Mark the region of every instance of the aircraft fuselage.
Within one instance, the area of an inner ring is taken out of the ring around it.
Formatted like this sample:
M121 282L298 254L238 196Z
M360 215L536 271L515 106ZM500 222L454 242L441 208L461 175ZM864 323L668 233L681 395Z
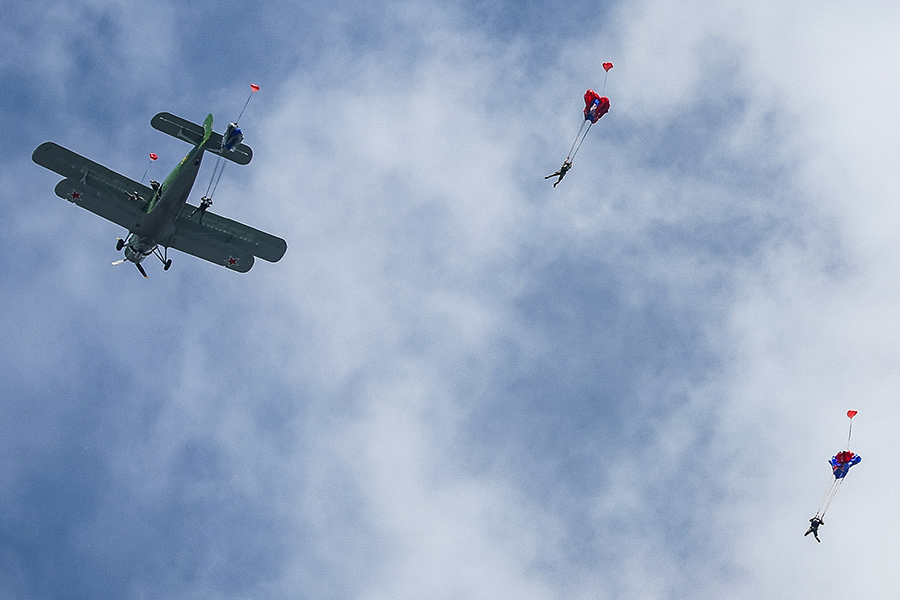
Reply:
M167 246L167 242L176 230L175 221L187 200L198 175L204 152L203 143L194 147L171 172L162 185L160 189L146 204L142 217L134 228L130 228L128 237L125 241L125 258L137 264L152 252L159 245Z

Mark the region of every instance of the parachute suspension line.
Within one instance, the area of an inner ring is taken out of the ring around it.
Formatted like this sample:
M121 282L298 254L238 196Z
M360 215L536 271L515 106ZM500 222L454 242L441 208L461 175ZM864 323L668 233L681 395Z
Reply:
M218 176L215 181L215 182L214 186L213 184L212 193L208 195L211 200L214 195L216 190L220 180L221 180L224 169L225 164L224 160L221 168L220 168Z
M575 151L575 147L579 140L584 129L585 123L587 123L586 119L582 121L581 126L576 136L566 160L571 160L573 157L573 152Z
M578 152L589 132L589 131L593 124L593 121L588 125L587 129L579 142L577 147L572 154L570 160L574 160L575 156Z
M845 478L841 478L836 480L836 482L834 486L834 490L829 497L827 502L821 512L820 518L824 518L824 516L828 509L832 501L836 495L839 487Z
M212 189L214 194L214 183L216 187L219 181L217 180L221 178L221 174L224 169L224 160L221 155L217 157L212 176L208 185L206 193L206 197L211 197L210 190Z
M848 438L847 449L849 452L850 446L850 440L852 432L852 419L851 417L848 433Z
M834 479L831 483L818 508L815 516L821 518L833 498L842 479Z
M215 163L214 170L206 191L206 196L208 196L217 172L219 167L219 163L222 159L221 156L218 156Z
M251 94L248 98L239 115L237 121L236 119L235 124L239 122L241 117L249 102L252 97L252 91Z

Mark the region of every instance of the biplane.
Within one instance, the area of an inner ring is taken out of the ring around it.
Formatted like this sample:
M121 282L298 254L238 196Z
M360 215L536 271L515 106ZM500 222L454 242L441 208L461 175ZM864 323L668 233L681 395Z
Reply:
M200 209L186 202L197 177L204 153L211 152L239 164L247 165L252 157L252 149L230 136L228 140L212 130L213 116L209 115L202 126L163 111L150 120L153 128L187 142L194 146L162 183L152 182L152 188L134 181L53 142L46 142L37 147L32 156L34 162L65 177L55 188L56 195L125 228L128 232L127 237L117 239L116 250L124 252L124 258L112 264L128 261L134 263L143 276L147 277L141 261L152 254L161 260L164 270L168 270L172 263L167 250L175 249L239 272L249 272L256 257L273 263L279 261L286 252L287 244L283 239L202 209L200 219L191 218Z

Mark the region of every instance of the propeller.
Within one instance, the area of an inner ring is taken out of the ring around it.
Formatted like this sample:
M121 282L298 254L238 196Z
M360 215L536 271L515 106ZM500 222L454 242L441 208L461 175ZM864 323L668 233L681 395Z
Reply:
M143 266L139 263L135 263L136 266L139 271L143 276L146 280L148 277ZM114 266L124 263L128 259L120 259L120 260L110 263Z

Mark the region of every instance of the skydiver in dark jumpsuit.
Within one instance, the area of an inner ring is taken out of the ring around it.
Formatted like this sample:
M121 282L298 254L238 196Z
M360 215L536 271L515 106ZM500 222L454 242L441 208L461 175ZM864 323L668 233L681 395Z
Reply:
M818 536L818 530L819 526L824 524L824 521L820 517L816 516L810 519L810 526L804 536L806 536L812 533L819 544L821 541Z
M206 196L202 196L200 205L193 210L189 217L193 217L193 215L199 211L200 212L199 223L202 224L202 218L206 211L213 202L212 199Z
M545 177L545 179L549 179L558 175L558 179L553 185L554 188L560 183L566 174L571 168L572 164L571 160L567 158L562 165L558 171L552 174Z

